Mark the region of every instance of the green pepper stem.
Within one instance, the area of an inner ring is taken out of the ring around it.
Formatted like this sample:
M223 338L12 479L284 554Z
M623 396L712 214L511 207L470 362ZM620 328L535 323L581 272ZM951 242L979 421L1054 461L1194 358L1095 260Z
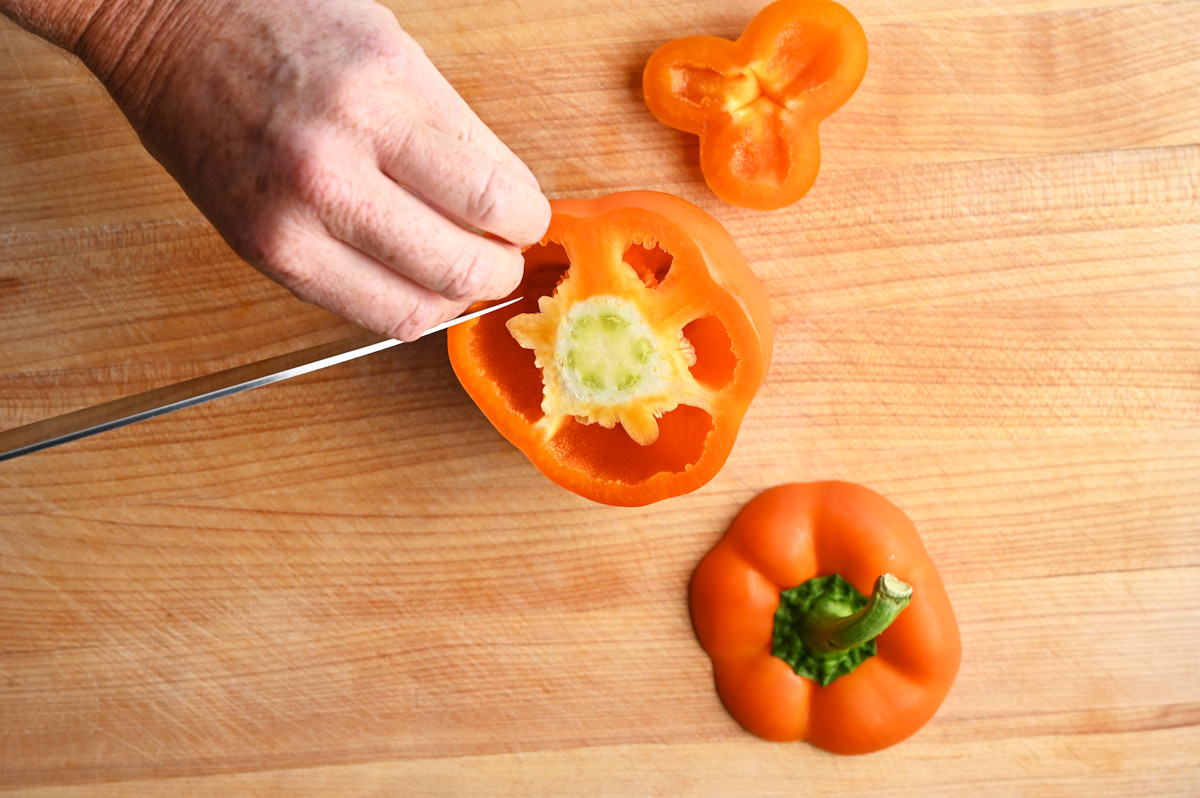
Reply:
M865 606L850 615L839 614L836 606L819 604L815 607L802 632L803 641L815 652L830 653L845 651L873 640L889 626L909 603L913 594L913 588L892 574L883 574L876 581Z

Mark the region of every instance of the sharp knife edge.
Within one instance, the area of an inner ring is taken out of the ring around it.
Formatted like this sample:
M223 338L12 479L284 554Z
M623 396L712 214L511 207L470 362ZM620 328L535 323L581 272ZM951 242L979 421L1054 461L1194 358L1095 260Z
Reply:
M336 342L315 346L103 403L0 432L0 462L214 400L310 373L384 350L404 342L396 339L383 339L373 334L361 334ZM421 338L520 301L519 297L444 322L426 331Z

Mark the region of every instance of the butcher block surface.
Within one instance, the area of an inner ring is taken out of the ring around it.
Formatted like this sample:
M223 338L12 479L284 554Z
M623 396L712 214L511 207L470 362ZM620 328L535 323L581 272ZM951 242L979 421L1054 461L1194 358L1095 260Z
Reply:
M760 2L681 2L392 2L398 18L487 124L529 165L550 197L584 197L648 187L694 201L727 226L772 297L775 360L724 470L698 492L634 510L597 505L554 486L488 424L452 375L441 334L342 366L0 464L0 789L29 796L226 795L554 795L1193 796L1200 790L1200 3L1127 0L858 0L850 5L870 40L871 62L859 92L822 126L823 168L810 195L783 212L732 208L712 196L699 174L696 139L658 124L641 102L640 69L659 43L696 32L736 38ZM239 260L144 149L99 85L78 62L3 21L0 55L0 429L356 333L356 327L298 300ZM829 479L856 481L887 495L913 519L942 574L962 629L963 661L957 682L935 718L911 739L877 754L840 758L802 743L767 743L744 732L721 706L685 606L690 573L745 501L774 484Z

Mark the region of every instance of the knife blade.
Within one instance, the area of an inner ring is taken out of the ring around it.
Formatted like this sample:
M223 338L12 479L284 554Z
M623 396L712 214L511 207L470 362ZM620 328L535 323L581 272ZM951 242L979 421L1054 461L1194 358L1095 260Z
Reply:
M103 403L0 432L0 462L107 431L326 368L394 347L404 341L364 333L339 341L315 346ZM454 318L430 328L420 338L511 305L522 298L517 298Z

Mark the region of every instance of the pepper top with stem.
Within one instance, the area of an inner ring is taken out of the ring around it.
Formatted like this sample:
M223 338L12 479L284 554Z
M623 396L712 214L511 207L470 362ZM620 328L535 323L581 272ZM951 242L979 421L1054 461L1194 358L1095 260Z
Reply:
M909 604L913 594L912 587L892 574L883 574L875 582L870 597L865 597L838 574L814 578L781 593L779 608L775 615L772 654L786 661L798 675L806 677L824 686L852 671L876 653L875 640Z
M701 559L690 586L690 610L699 641L712 660L717 691L732 716L752 733L769 740L805 740L829 751L846 754L866 753L890 746L917 732L935 714L953 685L961 659L961 639L944 585L913 524L898 507L874 491L844 481L781 485L763 492L743 508L720 541ZM878 613L894 616L869 644L877 650L853 668L824 683L797 673L789 662L774 653L778 613L791 614L789 590L837 575L856 591L878 593L875 607L857 615L870 601L858 595L859 607L838 606L841 601L818 595L823 609L798 624L827 667L827 650L873 633L884 625ZM913 588L907 607L896 615L889 593L903 594L886 575L895 573Z

